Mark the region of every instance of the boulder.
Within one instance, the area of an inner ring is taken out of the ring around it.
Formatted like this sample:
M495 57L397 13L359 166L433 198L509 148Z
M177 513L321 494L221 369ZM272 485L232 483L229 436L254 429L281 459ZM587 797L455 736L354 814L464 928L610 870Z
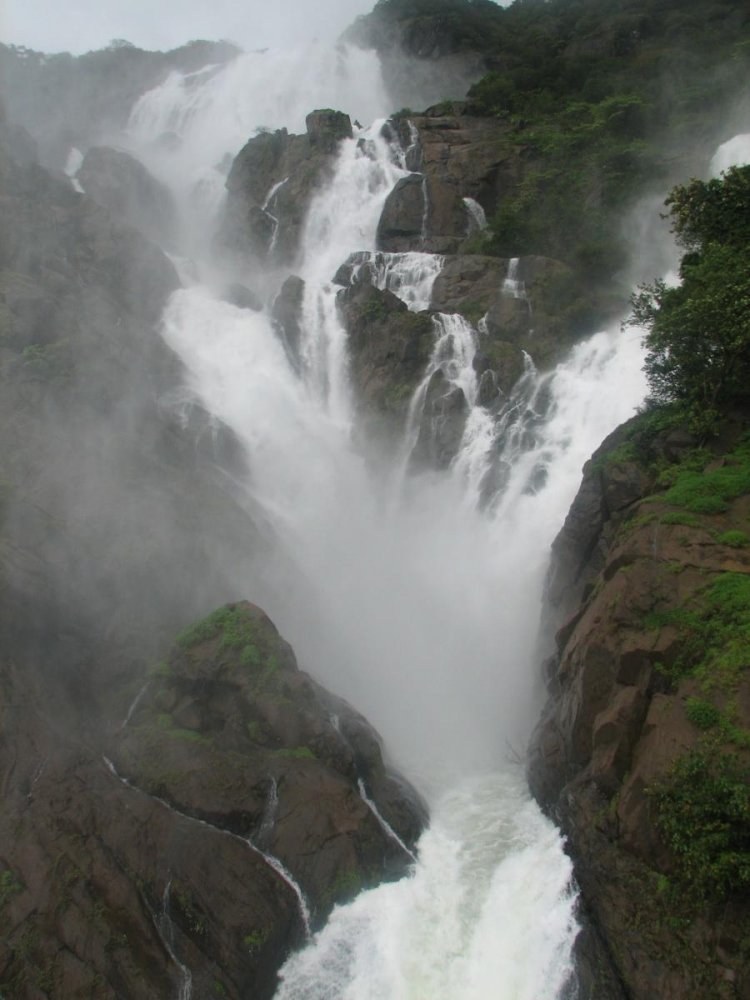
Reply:
M0 660L0 778L5 792L0 824L1 913L0 980L9 997L33 982L48 995L159 998L181 995L272 998L280 965L335 906L364 887L401 874L413 859L382 826L359 791L359 784L407 845L413 845L424 822L424 810L413 791L384 767L378 736L360 715L298 671L292 652L260 609L243 602L228 606L184 632L168 659L156 668L125 721L102 750L60 731L66 703L32 684L40 669L29 661Z
M306 128L311 147L321 149L328 154L335 153L341 140L354 138L351 121L348 115L342 112L329 109L312 111L306 118Z
M166 662L158 668L113 751L118 770L143 791L166 801L176 810L236 834L282 862L304 892L315 927L323 923L333 905L351 897L359 889L403 874L412 858L383 828L359 792L359 782L404 843L412 847L424 823L424 810L415 793L385 770L379 737L360 715L298 669L293 652L260 608L245 602L226 606L184 632Z

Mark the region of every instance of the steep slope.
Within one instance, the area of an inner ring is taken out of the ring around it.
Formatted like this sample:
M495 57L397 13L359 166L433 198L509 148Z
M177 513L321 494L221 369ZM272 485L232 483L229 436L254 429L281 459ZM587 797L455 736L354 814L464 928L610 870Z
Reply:
M548 665L549 703L533 741L529 775L533 790L568 835L584 897L631 997L744 997L750 994L748 864L749 857L750 691L746 634L750 587L747 526L750 500L746 435L747 413L736 413L710 451L701 450L684 430L655 431L653 419L637 418L614 434L586 465L582 486L554 547L549 586L550 628L557 628L556 653Z

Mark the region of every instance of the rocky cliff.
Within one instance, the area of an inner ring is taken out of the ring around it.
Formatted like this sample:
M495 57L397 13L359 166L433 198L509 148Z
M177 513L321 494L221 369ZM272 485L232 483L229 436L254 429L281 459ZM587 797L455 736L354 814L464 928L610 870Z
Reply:
M534 793L567 833L584 899L596 931L602 935L628 998L750 997L750 884L747 867L750 856L750 689L747 623L750 604L749 472L745 413L736 413L711 449L702 448L681 428L660 429L655 417L636 418L606 441L585 468L582 486L554 546L549 585L549 625L556 633L556 651L546 666L550 701L533 740L529 775ZM592 997L608 995L592 972Z
M376 734L349 706L327 694L297 668L292 652L260 609L242 604L224 607L180 636L168 659L159 664L118 728L94 745L65 735L61 714L23 672L30 664L0 659L0 774L4 803L0 823L0 979L3 997L154 997L180 995L266 998L275 992L277 970L288 953L322 923L334 904L348 899L362 887L401 875L412 859L410 851L424 818L415 794L385 771Z
M403 874L425 815L413 791L385 770L377 736L362 717L299 671L292 652L259 608L243 604L226 607L181 635L169 658L153 666L175 632L222 595L236 595L237 579L250 580L264 547L231 485L247 473L236 441L185 393L180 365L158 336L157 322L179 279L167 257L134 228L120 200L104 207L34 163L34 144L22 130L0 123L0 208L4 222L0 257L0 781L0 991L5 998L187 995L272 996L282 959L339 903L362 887ZM105 203L113 187L91 178L115 176L149 186L140 169L105 152L87 173L87 184Z

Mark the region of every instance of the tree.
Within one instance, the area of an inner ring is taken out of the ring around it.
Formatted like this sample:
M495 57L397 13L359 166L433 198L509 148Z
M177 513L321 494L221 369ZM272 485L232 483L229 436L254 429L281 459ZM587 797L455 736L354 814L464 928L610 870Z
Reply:
M641 288L633 300L633 320L647 329L645 368L654 401L683 403L696 428L707 431L727 404L750 399L750 166L731 169L719 179L706 182L694 180L673 190L667 202L678 241L688 251L681 260L679 286L669 288L662 280Z

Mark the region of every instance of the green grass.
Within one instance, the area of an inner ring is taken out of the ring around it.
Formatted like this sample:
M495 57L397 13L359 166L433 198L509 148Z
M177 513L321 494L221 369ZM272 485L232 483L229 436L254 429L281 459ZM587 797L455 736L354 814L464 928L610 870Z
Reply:
M656 629L668 626L676 628L681 641L680 652L669 671L674 677L692 676L698 679L704 692L715 690L731 691L736 687L742 675L750 666L750 575L739 573L725 573L719 575L697 595L691 606L648 615L645 627Z
M660 523L667 525L678 525L694 527L701 527L702 523L698 517L693 514L687 513L680 511L674 511L666 513L660 517Z
M696 514L720 514L728 509L730 501L750 492L750 447L746 442L725 458L725 465L711 470L705 468L705 453L699 452L689 460L671 470L672 485L663 496L663 500L672 505ZM695 468L699 462L704 468Z
M226 606L216 610L206 617L191 626L178 636L176 642L182 649L188 649L220 636L220 649L240 649L240 662L245 666L257 667L261 665L263 656L259 646L260 632L257 622L247 609L240 607L233 608Z
M187 741L206 745L212 743L209 738L195 731L177 727L169 714L163 713L158 715L156 720L158 728L172 739Z
M277 757L293 759L298 759L317 760L315 753L309 747L304 746L293 748L284 748L273 751L273 755Z
M750 543L750 539L745 532L738 530L729 530L717 536L716 541L721 544L729 547L736 548L746 547Z

